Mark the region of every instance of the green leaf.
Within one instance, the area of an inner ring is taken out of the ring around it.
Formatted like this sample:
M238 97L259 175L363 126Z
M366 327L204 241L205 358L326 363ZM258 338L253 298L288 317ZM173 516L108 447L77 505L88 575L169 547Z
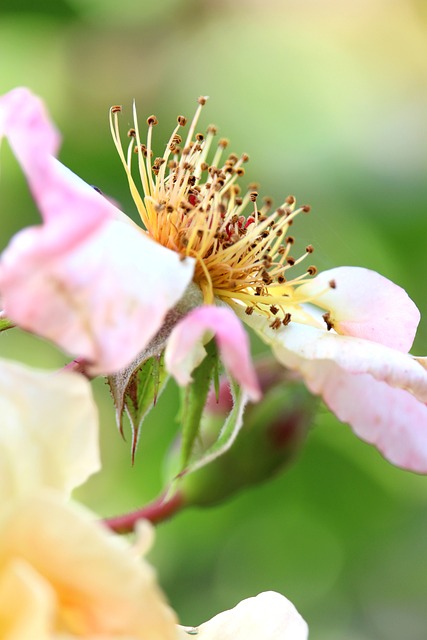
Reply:
M15 327L14 323L11 322L8 318L4 317L0 317L0 332L5 331L7 330Z
M131 456L133 465L142 425L145 418L156 403L157 399L166 385L168 377L164 364L163 354L141 361L137 359L133 364L120 372L107 378L116 408L116 419L119 430L123 436L123 419L124 411L129 416L132 432Z
M213 338L205 347L207 355L198 367L194 370L192 375L193 381L185 389L181 397L181 412L180 417L182 428L181 455L181 471L183 471L188 463L192 453L196 439L200 431L202 414L210 387L212 379L218 366L218 357L215 340Z

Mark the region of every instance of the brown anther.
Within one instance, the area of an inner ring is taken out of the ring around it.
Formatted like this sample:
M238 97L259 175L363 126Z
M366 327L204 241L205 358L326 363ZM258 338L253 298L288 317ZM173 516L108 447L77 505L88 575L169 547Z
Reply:
M243 201L241 197L236 197L235 200L235 202L237 206L241 206Z
M200 238L202 238L204 234L203 230L202 229L198 229L200 230L197 230L197 236Z
M279 237L282 235L283 235L283 231L282 229L278 229L276 232L276 236Z
M115 105L111 107L111 113L118 113L122 111L122 106L118 105Z
M283 275L279 275L277 278L277 282L280 284L283 284L286 280L286 279Z
M266 220L267 218L266 216L261 214L258 218L259 222L262 222Z
M236 214L234 214L231 219L231 223L234 224L236 224L238 221L239 220L239 216Z
M210 124L207 129L207 132L213 134L211 135L216 135L217 133L217 129L216 125Z
M268 196L265 196L263 199L263 201L266 207L270 208L272 206L273 202L272 198Z
M255 202L258 196L258 192L254 191L253 190L250 194L250 200L253 202Z
M289 325L289 324L291 321L291 315L290 313L286 313L284 316L283 321L282 319L282 324L285 326Z
M287 238L286 236L286 243L290 245L294 244L295 240L296 239L292 236L288 236Z
M249 155L245 153L243 153L241 157L242 162L246 163L247 162L249 161Z
M173 205L169 204L167 205L166 206L166 210L168 213L172 213L174 210L174 209Z
M308 245L306 248L306 253L311 253L309 254L313 253L314 249L315 248L311 245Z
M286 198L285 202L290 205L294 204L296 201L295 197L292 195L290 195Z
M302 212L307 213L311 211L311 206L309 205L303 205L301 208Z
M336 282L333 278L332 280L330 280L328 284L331 289L335 289L336 287Z
M247 306L245 310L245 313L248 315L252 315L252 314L254 311L254 307L252 306Z
M278 208L275 213L276 213L277 216L280 217L284 215L285 215L286 212L285 209L282 208Z
M195 137L198 142L202 142L204 139L204 135L201 133L196 133Z
M327 327L328 332L329 331L334 328L334 323L332 319L331 318L330 312L326 312L326 313L322 315L322 317Z
M295 263L295 259L293 257L289 256L286 261L288 265L293 266Z
M146 120L148 126L154 126L158 124L158 120L156 116L154 115L152 115L147 118L147 122Z
M240 177L242 177L245 173L245 169L242 167L238 167L236 170L236 174Z
M270 308L270 312L275 315L278 313L279 309L277 306L273 305L271 305Z
M204 163L201 163L200 168L203 172L204 171L208 170L209 166L206 162L202 162Z
M136 132L134 128L128 129L127 136L131 138L135 138L136 136Z
M184 127L185 126L187 122L187 118L184 116L180 115L177 117L177 121L179 125Z
M258 191L259 187L260 187L259 183L253 182L248 185L248 191Z
M199 104L203 106L206 104L208 97L206 96L200 96L197 101L198 101Z
M255 294L256 296L260 296L262 294L263 288L261 286L257 286L255 289Z
M229 145L229 140L225 138L221 138L218 142L218 146L224 149Z
M275 330L279 329L281 325L281 322L279 318L275 318L271 324L269 325L270 327L271 328Z
M233 153L232 153L228 156L227 163L234 164L238 161L238 157L237 154Z
M286 249L285 248L283 245L280 245L277 250L277 252L279 255L283 255L284 254Z
M312 276L316 275L318 271L316 266L312 265L307 269L307 273Z
M174 136L172 138L172 143L175 144L181 144L182 140L182 137L178 134L174 134Z

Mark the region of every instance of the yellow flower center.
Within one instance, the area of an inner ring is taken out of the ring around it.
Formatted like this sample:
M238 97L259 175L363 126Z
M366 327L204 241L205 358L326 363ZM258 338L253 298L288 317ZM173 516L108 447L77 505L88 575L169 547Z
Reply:
M196 260L194 279L202 291L205 304L212 304L216 296L230 304L245 305L247 314L251 314L255 309L273 318L272 328L289 323L294 311L298 310L301 316L301 303L306 301L299 296L295 287L317 272L312 265L300 276L288 279L289 270L303 261L314 250L311 245L307 246L304 254L296 259L289 254L295 238L286 234L296 215L311 209L307 206L296 208L294 196L288 196L280 207L274 210L270 199L265 198L262 206L258 208L258 194L252 184L243 196L237 182L244 174L243 164L249 160L248 155L224 154L229 142L220 138L215 151L211 151L217 127L209 126L206 135L196 132L196 125L207 98L201 97L184 143L179 131L188 124L185 116L178 116L177 124L166 146L163 156L153 159L152 132L158 120L154 115L147 118L148 132L146 142L141 142L135 106L133 110L134 126L128 133L130 142L125 156L120 138L118 116L122 108L116 105L110 109L110 122L113 139L127 175L131 193L148 236L162 245L180 254L184 260L188 255ZM131 173L132 158L136 152L142 189L142 196Z

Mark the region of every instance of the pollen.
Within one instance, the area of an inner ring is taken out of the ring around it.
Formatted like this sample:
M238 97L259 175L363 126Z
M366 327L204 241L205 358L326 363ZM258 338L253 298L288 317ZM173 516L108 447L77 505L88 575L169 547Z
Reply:
M288 254L295 241L294 236L287 235L289 228L300 213L307 213L311 210L307 204L297 208L295 196L289 196L275 209L270 197L259 198L259 185L252 183L245 190L239 183L246 172L242 165L250 161L247 154L226 153L229 140L221 137L215 145L216 126L210 125L204 134L195 131L207 98L203 96L198 99L197 111L191 121L180 115L161 156L153 158L153 128L159 123L155 115L147 117L147 132L143 142L134 105L133 110L133 126L128 133L128 148L123 149L118 122L123 109L117 105L110 109L110 125L114 142L127 176L132 196L141 218L145 233L154 241L176 252L182 260L190 257L195 260L194 280L201 290L206 304L212 304L215 299L221 299L231 305L239 305L249 316L256 310L272 320L270 326L276 330L289 324L296 307L302 302L296 292L299 285L309 280L317 271L312 264L299 275L289 277L290 269L294 270L314 249L309 244L300 257L294 258Z

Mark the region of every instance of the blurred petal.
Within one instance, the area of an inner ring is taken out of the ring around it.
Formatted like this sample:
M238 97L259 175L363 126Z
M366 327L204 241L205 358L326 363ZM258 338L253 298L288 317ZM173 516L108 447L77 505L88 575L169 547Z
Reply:
M92 397L90 383L82 376L72 373L55 374L34 370L16 363L0 360L0 414L1 418L0 443L2 454L0 458L0 502L4 505L20 496L35 492L45 486L57 489L66 495L99 469L98 430L97 409Z
M23 502L10 514L0 531L0 567L10 558L18 557L30 565L51 587L57 598L56 625L79 637L124 637L145 640L172 640L176 637L175 616L167 605L157 584L154 571L146 561L136 557L127 541L111 533L85 509L58 501L57 496L46 493L28 501Z
M367 339L407 353L412 345L420 317L418 309L403 289L378 273L364 268L354 267L340 267L323 272L306 284L298 288L298 294L304 296L317 296L313 303L330 311L331 321L336 331L341 334ZM333 280L336 288L331 288L329 284Z
M200 640L306 640L308 636L308 629L307 625L292 603L283 596L275 592L264 592L255 597L244 600L233 609L221 613L216 616L196 629L197 633L196 637ZM183 640L192 638L195 630L182 628L180 637Z
M252 400L258 400L260 396L260 391L253 365L250 358L250 349L247 335L238 319L232 311L225 307L203 306L193 310L173 329L168 342L165 355L166 367L181 385L187 385L191 380L191 373L205 357L206 352L203 346L214 334L219 349L221 358L229 372L241 386L245 389Z
M180 299L193 275L193 259L181 261L178 255L152 241L140 230L117 221L109 221L86 239L66 250L57 252L51 224L25 230L16 236L4 253L0 265L0 288L5 309L9 317L23 328L48 338L70 353L90 361L90 373L111 373L127 365L144 348L160 327L167 313ZM63 245L63 235L59 234L59 242Z
M419 402L409 392L391 387L367 374L355 375L348 374L333 363L317 362L313 364L311 375L305 379L310 390L322 396L326 404L337 416L342 421L350 424L354 432L362 439L376 446L386 459L400 467L421 473L427 473L427 406Z
M55 595L49 584L28 564L19 559L14 559L7 564L0 575L0 637L4 640L52 640L51 632L54 619L55 603Z

